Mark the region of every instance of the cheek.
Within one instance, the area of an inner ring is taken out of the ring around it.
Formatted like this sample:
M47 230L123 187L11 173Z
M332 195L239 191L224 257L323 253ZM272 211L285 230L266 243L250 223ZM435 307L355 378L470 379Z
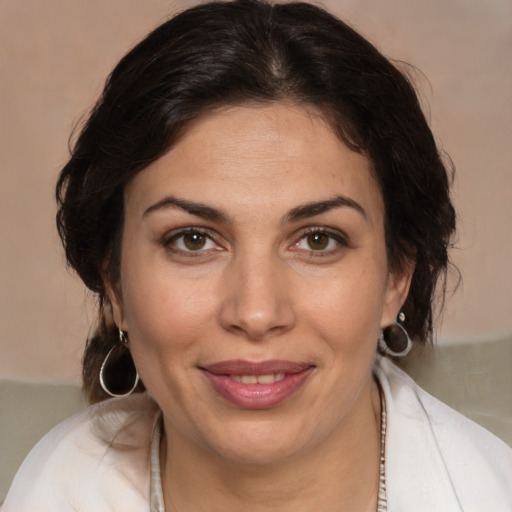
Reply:
M190 379L189 373L197 363L197 356L201 340L207 340L207 331L212 308L205 294L199 293L194 287L183 285L178 279L150 278L143 279L143 274L139 274L140 278L126 282L124 293L126 320L132 354L140 376L149 392L159 404L173 410L177 404L183 404L190 387L187 383Z
M140 345L150 350L160 351L170 349L177 350L184 349L191 344L200 336L214 314L215 306L212 300L214 294L208 288L208 283L188 281L180 277L179 273L170 274L166 269L153 266L151 272L145 271L143 266L138 266L138 271L123 282L123 299L125 319L130 338L134 344Z
M341 351L355 355L361 352L373 352L377 338L381 320L386 283L386 272L381 269L382 265L367 265L363 264L359 266L351 266L346 272L342 271L323 282L321 287L311 287L304 304L307 311L305 315L325 340L327 340L333 351Z

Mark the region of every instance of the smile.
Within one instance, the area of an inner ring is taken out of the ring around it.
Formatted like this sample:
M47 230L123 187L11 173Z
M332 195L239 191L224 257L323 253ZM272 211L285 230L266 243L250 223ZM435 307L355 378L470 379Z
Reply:
M244 409L266 409L276 407L285 401L298 391L313 372L314 366L309 363L300 363L274 360L257 363L239 360L221 362L200 368L216 393L231 404Z

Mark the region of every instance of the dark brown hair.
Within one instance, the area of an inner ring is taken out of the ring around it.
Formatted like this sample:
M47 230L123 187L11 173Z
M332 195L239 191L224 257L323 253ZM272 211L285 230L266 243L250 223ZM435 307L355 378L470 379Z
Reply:
M286 101L312 106L321 112L344 143L370 159L384 199L386 239L390 270L399 271L408 260L416 263L409 295L403 309L406 315L405 326L413 340L423 342L432 337L432 304L437 280L446 270L448 262L447 248L455 226L455 215L449 196L449 178L413 88L406 77L367 41L343 22L321 9L306 3L270 4L263 0L236 0L209 3L187 10L158 27L121 60L108 79L104 91L74 143L70 160L62 170L57 186L58 213L57 222L69 265L74 268L87 286L99 296L100 322L96 333L88 342L84 357L84 388L92 401L105 398L98 384L98 373L102 360L118 339L104 288L105 277L114 282L119 278L120 249L123 221L123 189L134 175L167 152L193 121L219 107L244 103Z

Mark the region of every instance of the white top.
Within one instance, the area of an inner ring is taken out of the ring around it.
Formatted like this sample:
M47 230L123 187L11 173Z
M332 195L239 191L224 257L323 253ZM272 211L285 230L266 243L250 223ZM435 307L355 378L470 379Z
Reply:
M135 512L163 512L159 465L159 451L161 414L155 403L146 395L136 395L125 398L109 400L88 408L53 429L38 443L27 457L15 478L2 508L2 512L95 512L112 511ZM421 389L405 374L388 360L379 358L376 362L375 373L383 389L387 407L386 480L388 512L512 512L512 449L493 435L440 402Z

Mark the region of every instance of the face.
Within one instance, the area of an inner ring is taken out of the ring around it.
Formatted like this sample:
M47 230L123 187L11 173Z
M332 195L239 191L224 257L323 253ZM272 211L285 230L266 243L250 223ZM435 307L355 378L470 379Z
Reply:
M117 325L128 332L132 354L142 380L163 411L167 438L181 440L178 444L229 460L268 462L289 458L335 442L349 429L368 421L371 410L371 369L379 328L394 321L407 292L407 276L390 276L386 256L383 201L366 158L347 149L315 111L289 105L275 104L262 107L233 107L212 114L195 123L182 139L165 155L137 175L126 188L120 283L108 288Z

